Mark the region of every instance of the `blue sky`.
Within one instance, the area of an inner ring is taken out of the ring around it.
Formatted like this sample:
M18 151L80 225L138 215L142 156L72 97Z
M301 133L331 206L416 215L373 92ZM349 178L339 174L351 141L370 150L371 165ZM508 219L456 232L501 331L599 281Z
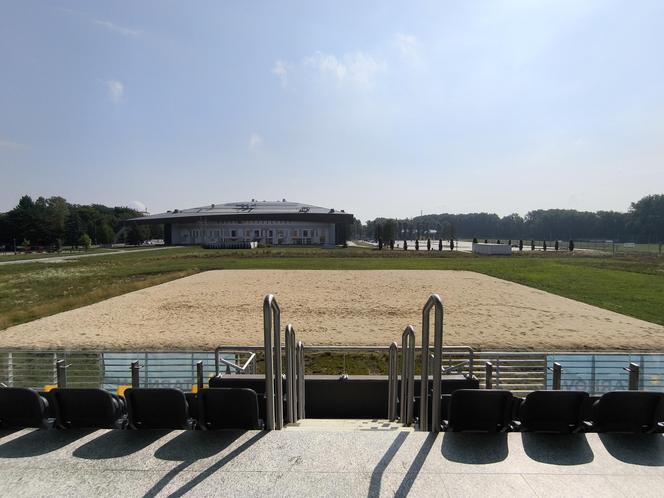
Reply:
M142 203L151 212L245 199L286 199L348 210L363 220L380 216L411 217L423 213L489 211L504 215L538 208L611 209L623 211L645 194L664 192L664 1L619 1L543 0L402 2L149 2L81 2L20 0L0 2L0 212L12 208L21 195L62 195L71 202L116 205Z

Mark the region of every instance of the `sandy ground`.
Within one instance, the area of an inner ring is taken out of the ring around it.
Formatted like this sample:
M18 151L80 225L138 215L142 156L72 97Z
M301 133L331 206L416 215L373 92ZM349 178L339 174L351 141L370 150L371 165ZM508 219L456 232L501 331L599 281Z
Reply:
M411 322L421 332L421 309L431 292L440 294L445 304L444 345L468 345L483 349L575 350L664 349L664 327L632 318L524 286L472 272L456 271L336 271L224 270L205 272L0 331L0 348L74 348L155 350L172 349L209 350L221 345L262 345L262 301L265 294L274 293L282 310L282 324L293 323L299 339L310 345L387 345L394 340L400 342L401 332Z

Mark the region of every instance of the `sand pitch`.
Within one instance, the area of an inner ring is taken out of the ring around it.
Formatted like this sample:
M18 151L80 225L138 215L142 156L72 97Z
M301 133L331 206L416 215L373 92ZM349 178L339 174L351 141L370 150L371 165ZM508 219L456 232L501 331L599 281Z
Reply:
M415 271L398 270L360 271L220 270L202 273L120 296L0 331L0 345L5 348L39 348L163 350L175 349L210 350L221 345L262 345L262 299L266 293L274 293L282 310L282 324L293 323L299 339L310 345L387 345L394 340L399 342L404 327L411 322L421 332L421 308L431 293L439 293L445 302L444 345L468 345L485 350L607 350L628 349L660 350L664 348L664 327L622 315L524 286L472 272L458 271Z

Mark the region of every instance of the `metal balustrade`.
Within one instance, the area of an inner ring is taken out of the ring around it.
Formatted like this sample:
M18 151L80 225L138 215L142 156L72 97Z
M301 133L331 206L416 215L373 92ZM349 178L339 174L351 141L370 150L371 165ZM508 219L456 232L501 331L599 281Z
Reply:
M508 389L521 396L534 390L555 388L553 366L558 362L562 369L560 388L564 390L578 390L596 394L629 388L629 372L625 370L631 362L639 366L638 390L664 391L664 354L655 353L599 352L480 352L468 347L444 346L442 352L443 373L475 374L483 387L485 383L484 363L489 360L493 365L493 388ZM46 385L57 385L57 361L61 360L69 366L66 370L67 387L100 387L114 391L119 385L132 385L131 365L135 360L141 364L136 373L137 385L141 387L176 387L188 391L197 381L197 362L202 361L206 380L217 371L215 363L215 352L193 351L161 351L145 352L110 351L16 350L0 349L0 383L10 386L41 389ZM256 362L263 354L263 347L229 346L218 349L218 357L243 368L248 358L255 356L243 373L254 373L263 365ZM306 356L322 353L384 353L387 359L389 347L314 347L307 346ZM298 412L301 398L305 350L298 348L297 356L303 358L298 364ZM417 355L421 355L421 348L417 347L412 349L413 365L417 366ZM226 363L218 362L222 374ZM402 386L399 399L408 399L404 395ZM399 352L403 364L403 342ZM240 372L231 367L231 372ZM401 421L406 420L401 412Z
M219 376L222 363L225 367L226 373L231 373L231 369L233 369L235 373L256 373L256 352L248 352L246 348L236 347L217 347L215 350L215 372ZM227 357L230 354L239 358L243 353L249 353L248 357L245 362L241 365L224 357L224 352Z
M546 361L549 366L556 362L561 364L563 371L561 382L561 389L568 390L586 391L594 395L598 395L611 391L630 389L635 387L639 390L654 391L664 391L664 354L656 353L621 352L558 352L546 354ZM552 381L551 372L547 374L546 387L551 389ZM630 385L630 372L637 369L629 364L638 365L638 378L632 372L632 382Z

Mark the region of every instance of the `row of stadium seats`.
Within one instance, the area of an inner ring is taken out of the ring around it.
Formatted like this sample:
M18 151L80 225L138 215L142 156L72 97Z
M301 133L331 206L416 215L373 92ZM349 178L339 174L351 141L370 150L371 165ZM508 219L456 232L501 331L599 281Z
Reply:
M203 430L226 429L262 429L262 423L259 419L257 395L253 390L240 388L203 389L198 393L185 393L178 389L168 388L146 388L126 389L121 396L99 389L54 389L46 393L39 393L33 389L21 388L0 388L0 428L16 428L31 427L46 428L55 427L63 429L72 428L147 429L199 429Z
M0 388L0 428L16 428L29 427L145 429L262 429L262 423L259 418L258 398L254 390L245 388L213 388L201 390L197 393L187 393L171 388L153 388L127 389L122 397L100 389L55 389L43 394L27 388ZM586 392L568 391L534 391L522 399L505 390L459 389L441 398L443 418L441 428L447 431L499 432L504 431L526 431L560 433L585 432L616 432L637 433L664 432L664 393L631 391L609 392L593 401ZM589 414L586 408L591 401Z
M548 432L553 433L593 432L649 433L664 432L664 393L639 391L617 391L606 393L593 401L586 392L570 391L535 391L522 398L514 397L511 392L503 390L485 390L461 389L443 398L443 413L448 413L440 428L447 431L497 432L506 431Z

